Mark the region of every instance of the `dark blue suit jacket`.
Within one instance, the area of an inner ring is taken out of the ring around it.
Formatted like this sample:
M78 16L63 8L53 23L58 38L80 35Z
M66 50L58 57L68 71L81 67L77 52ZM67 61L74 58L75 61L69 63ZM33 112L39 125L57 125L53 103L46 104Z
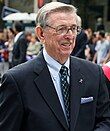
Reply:
M68 128L63 111L51 78L48 68L41 52L36 58L16 67L15 67L10 70L3 76L2 81L2 85L0 88L0 131L110 131L110 105L108 91L104 79L102 70L99 66L83 60L73 57L71 57L70 62L70 86L71 90L70 105L70 130Z

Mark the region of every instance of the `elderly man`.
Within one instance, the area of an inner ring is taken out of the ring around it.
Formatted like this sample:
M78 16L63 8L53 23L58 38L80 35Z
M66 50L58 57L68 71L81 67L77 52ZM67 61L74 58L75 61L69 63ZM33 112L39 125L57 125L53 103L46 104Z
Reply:
M44 46L43 50L39 54L36 58L14 68L10 70L3 76L2 81L2 85L0 88L0 131L110 131L110 106L109 97L106 85L104 81L104 77L103 72L100 66L94 64L71 56L70 55L74 47L77 34L81 32L81 28L77 26L77 19L76 8L73 6L58 2L52 2L43 6L39 11L37 15L36 24L36 34L40 41Z

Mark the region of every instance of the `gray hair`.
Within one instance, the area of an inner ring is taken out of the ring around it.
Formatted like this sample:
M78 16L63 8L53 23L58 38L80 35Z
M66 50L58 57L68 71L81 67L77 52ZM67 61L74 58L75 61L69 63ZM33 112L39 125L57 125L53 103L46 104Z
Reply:
M38 12L36 19L36 25L38 25L42 27L45 27L48 22L48 17L51 13L58 12L62 12L69 13L67 12L75 13L75 15L77 11L76 7L75 7L72 5L67 4L59 2L51 2L47 4L42 7Z
M80 16L78 14L77 16L77 20L76 18L77 22L77 24L80 28L82 25L82 20Z

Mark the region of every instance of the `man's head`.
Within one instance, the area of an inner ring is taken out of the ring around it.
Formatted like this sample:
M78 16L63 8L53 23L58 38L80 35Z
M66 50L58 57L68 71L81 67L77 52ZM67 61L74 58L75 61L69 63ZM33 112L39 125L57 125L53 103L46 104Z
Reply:
M42 26L43 27L47 26L45 25L48 24L49 20L48 22L49 18L48 20L49 15L55 12L64 12L64 13L68 12L71 13L69 12L76 13L77 9L76 11L76 8L71 5L69 5L59 2L51 2L47 4L42 7L38 12L36 20L36 24Z
M105 37L105 32L104 31L100 31L98 35L98 39L101 40L103 40Z
M14 23L13 27L15 32L18 33L24 30L24 26L23 23L22 23L18 21Z
M63 64L67 59L70 55L75 45L75 42L78 29L78 23L76 11L77 11L75 7L71 5L63 4L65 3L56 2L52 2L43 6L39 11L37 15L36 22L36 33L40 41L43 43L46 50L48 54L60 63Z

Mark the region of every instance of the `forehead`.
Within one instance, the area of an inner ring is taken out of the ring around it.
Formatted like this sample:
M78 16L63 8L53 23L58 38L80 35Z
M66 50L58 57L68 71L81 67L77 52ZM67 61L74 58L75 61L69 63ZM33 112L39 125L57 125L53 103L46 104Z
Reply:
M55 12L51 14L50 14L48 18L48 19L51 24L58 25L62 25L60 24L64 25L62 24L66 25L70 25L75 24L76 26L76 14L74 13L65 13L61 12L63 13L59 12Z

